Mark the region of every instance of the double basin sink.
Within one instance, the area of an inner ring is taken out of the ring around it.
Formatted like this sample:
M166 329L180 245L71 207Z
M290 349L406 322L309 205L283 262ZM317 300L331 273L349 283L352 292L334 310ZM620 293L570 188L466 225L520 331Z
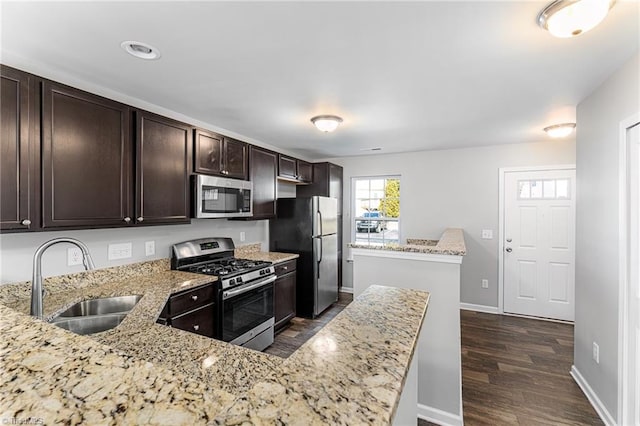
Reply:
M123 296L92 299L76 303L66 310L59 314L49 321L52 324L80 335L86 335L101 332L114 328L119 325L142 297L138 295Z

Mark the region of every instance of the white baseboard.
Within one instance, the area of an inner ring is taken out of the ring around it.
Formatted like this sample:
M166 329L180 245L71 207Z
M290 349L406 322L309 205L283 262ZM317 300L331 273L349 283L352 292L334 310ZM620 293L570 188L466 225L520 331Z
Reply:
M444 426L463 426L463 420L461 416L452 414L438 409L421 404L418 404L418 417L433 423Z
M353 288L349 287L341 287L339 290L339 292L347 293L349 294L353 294L354 292Z
M609 412L585 379L574 365L572 365L570 373L589 401L603 422L608 426L615 426L616 422Z
M467 310L481 312L494 314L498 314L498 308L492 306L473 304L460 302L460 309L463 310Z

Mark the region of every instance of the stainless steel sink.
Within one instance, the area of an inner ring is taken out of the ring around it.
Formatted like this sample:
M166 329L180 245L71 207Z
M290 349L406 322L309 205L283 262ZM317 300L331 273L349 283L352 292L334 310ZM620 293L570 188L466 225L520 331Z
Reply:
M114 328L123 321L127 314L123 313L124 314L112 314L77 317L59 317L55 318L50 322L55 325L62 328L81 335L86 335L105 331Z
M86 300L75 304L57 316L58 317L79 317L129 312L135 306L142 296L134 295L126 296L103 298Z
M119 325L142 297L138 295L132 295L130 296L124 296L94 299L86 300L75 304L63 312L55 316L50 322L55 325L80 335L84 335L96 333L108 330L114 328Z

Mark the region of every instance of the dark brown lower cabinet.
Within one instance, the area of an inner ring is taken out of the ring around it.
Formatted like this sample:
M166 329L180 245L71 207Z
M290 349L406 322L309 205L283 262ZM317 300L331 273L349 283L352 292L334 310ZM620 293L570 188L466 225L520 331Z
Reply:
M208 284L181 292L171 296L163 309L157 322L162 325L166 325L186 331L213 338L215 334L216 321L215 320L215 294L213 284Z
M296 259L278 264L275 266L277 278L274 285L274 293L275 327L276 330L280 329L286 325L296 314Z
M177 317L172 317L170 321L170 325L175 328L213 338L215 334L214 324L215 306L214 304L210 304Z

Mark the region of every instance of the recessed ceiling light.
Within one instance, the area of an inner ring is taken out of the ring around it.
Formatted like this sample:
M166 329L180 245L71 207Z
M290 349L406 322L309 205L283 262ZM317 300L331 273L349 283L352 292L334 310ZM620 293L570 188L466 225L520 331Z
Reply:
M537 20L540 27L547 30L553 35L557 37L564 38L574 37L584 33L592 29L600 23L607 15L609 10L614 4L616 0L556 0L543 9L538 16Z
M142 42L134 41L125 41L121 43L121 47L128 53L138 58L149 60L156 60L160 58L161 54L159 50L152 46L148 44Z
M576 126L576 123L561 123L563 124L558 124L546 127L543 130L552 138L561 138L569 136L572 133Z
M334 132L343 120L342 118L337 116L331 115L322 115L311 118L311 122L320 130L324 132Z

